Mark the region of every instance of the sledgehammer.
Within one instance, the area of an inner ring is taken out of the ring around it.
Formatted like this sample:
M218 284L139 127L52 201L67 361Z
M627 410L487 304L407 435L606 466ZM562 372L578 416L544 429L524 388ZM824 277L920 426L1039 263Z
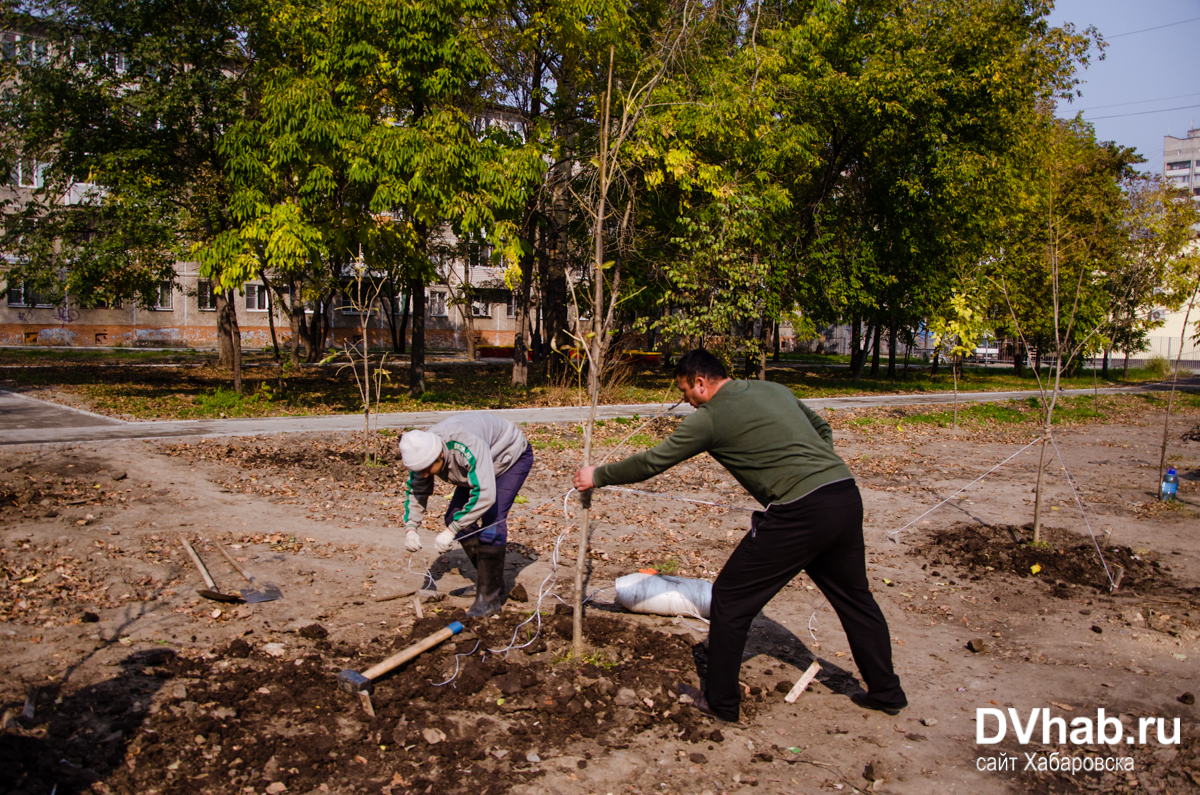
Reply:
M338 686L347 693L369 696L373 691L373 680L387 673L447 639L463 631L464 627L461 623L456 621L420 641L409 646L392 656L361 673L348 669L342 670L338 675ZM364 706L371 712L368 699L363 698Z

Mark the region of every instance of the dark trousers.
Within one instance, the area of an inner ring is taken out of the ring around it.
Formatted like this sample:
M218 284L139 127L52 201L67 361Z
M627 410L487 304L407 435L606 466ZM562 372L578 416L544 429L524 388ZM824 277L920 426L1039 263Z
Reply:
M460 538L471 533L481 525L485 528L478 536L480 543L486 545L504 546L507 542L507 516L531 469L534 459L531 446L527 446L512 467L496 478L496 501L471 528L462 528ZM454 516L466 503L470 495L470 488L462 486L457 486L445 515L445 522L448 526Z
M738 720L740 702L739 673L750 624L763 607L802 570L806 571L834 608L847 635L851 652L872 697L887 705L904 705L907 701L892 666L890 636L886 621L870 591L865 566L865 548L862 531L863 507L858 488L852 480L829 484L790 504L774 505L753 515L751 532L745 536L715 580L711 605L706 696L710 708L722 719Z

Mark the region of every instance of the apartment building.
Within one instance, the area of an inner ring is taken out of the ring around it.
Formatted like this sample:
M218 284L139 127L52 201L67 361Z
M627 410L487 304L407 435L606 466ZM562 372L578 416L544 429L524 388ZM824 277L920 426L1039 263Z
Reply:
M1200 197L1200 129L1190 129L1185 138L1177 138L1169 135L1164 136L1163 175L1178 187L1188 190L1196 197Z
M0 308L0 346L130 347L143 348L215 348L217 343L216 301L208 281L200 277L196 263L182 262L177 264L177 282L161 284L153 306L141 307L131 303L86 309L79 306L68 296L65 303L55 305L19 284L2 283L4 301ZM511 291L503 288L498 268L469 268L456 261L449 276L450 285L460 285L463 274L475 288L475 299L469 307L455 304L455 291L443 283L428 286L425 321L427 346L438 348L464 349L471 331L483 345L512 346L517 325ZM262 282L248 282L238 296L236 308L243 346L252 348L272 345L271 320L280 346L290 342L290 323L281 305ZM350 283L330 301L327 345L337 345L361 336L363 316L352 297L354 284ZM368 310L367 331L371 347L391 346L392 324L401 325L403 300L389 317L390 303L375 299Z

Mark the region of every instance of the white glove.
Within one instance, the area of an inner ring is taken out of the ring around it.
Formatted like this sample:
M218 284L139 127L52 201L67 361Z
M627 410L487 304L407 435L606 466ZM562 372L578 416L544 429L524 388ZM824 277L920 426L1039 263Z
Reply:
M435 549L438 554L443 554L449 551L454 546L456 533L453 528L448 528L437 535L435 542Z
M405 547L408 552L416 553L422 550L422 543L416 529L408 529L406 533Z

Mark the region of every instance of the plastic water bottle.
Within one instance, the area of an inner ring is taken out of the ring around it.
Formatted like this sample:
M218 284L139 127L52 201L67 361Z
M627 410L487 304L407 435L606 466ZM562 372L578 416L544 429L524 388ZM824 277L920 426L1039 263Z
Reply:
M1175 500L1178 488L1178 478L1175 468L1169 468L1167 474L1163 476L1160 488L1160 500L1165 501Z

